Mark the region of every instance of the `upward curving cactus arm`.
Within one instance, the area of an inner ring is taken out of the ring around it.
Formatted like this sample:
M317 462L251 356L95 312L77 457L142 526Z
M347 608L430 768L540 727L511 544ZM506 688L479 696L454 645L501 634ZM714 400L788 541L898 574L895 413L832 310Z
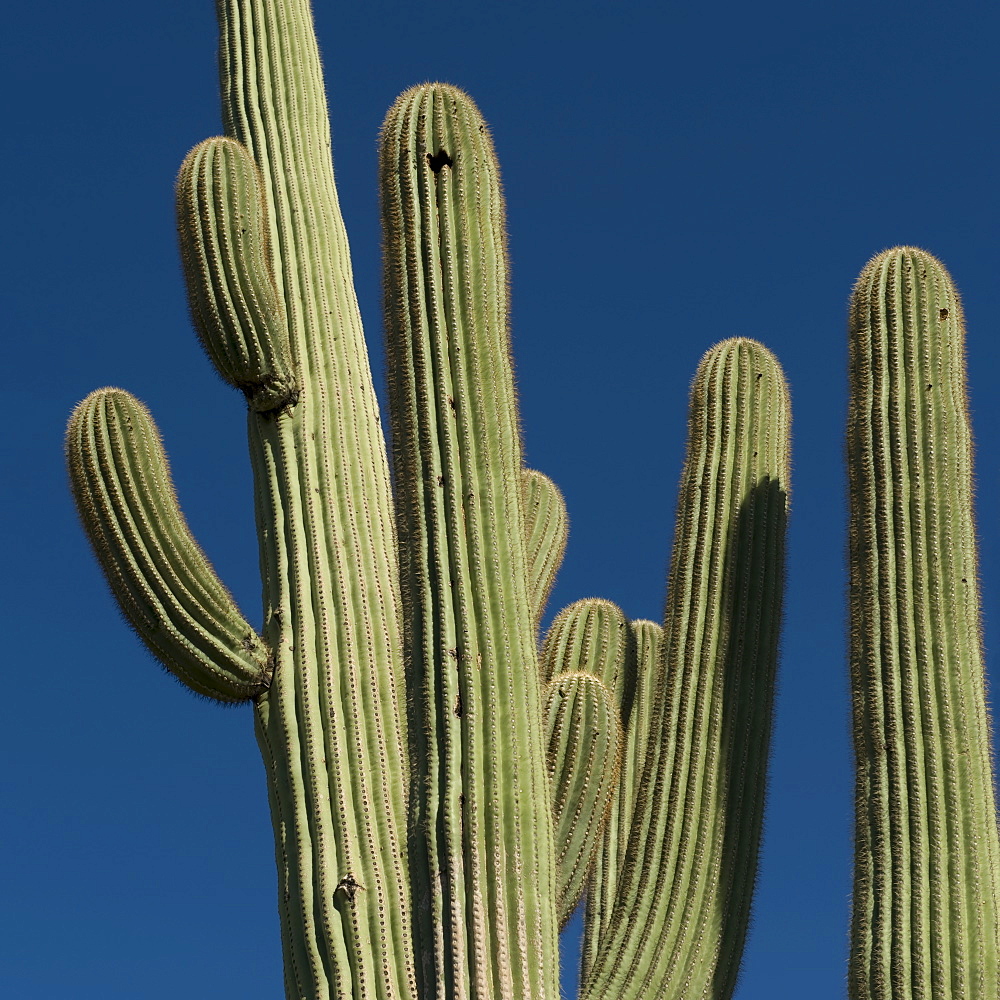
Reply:
M848 461L851 492L850 547L851 663L857 767L856 855L849 985L852 1000L993 1000L1000 995L1000 857L979 624L979 597L972 497L972 445L965 391L964 336L961 304L946 269L930 253L903 246L881 253L864 268L853 294L850 317Z
M380 152L380 179L386 254L386 321L395 470L400 501L400 550L410 678L420 720L411 729L415 768L414 909L424 997L519 1000L558 996L557 922L554 903L555 869L532 602L521 484L521 451L507 329L506 255L502 195L492 143L478 110L465 94L447 85L427 84L402 94L385 119Z
M570 919L585 889L587 877L600 844L619 773L622 732L618 707L608 690L598 678L589 673L568 673L555 676L547 686L544 710L555 835L555 850L558 867L557 908L561 927Z
M585 1000L637 1000L651 996L728 998L734 987L748 922L762 822L764 787L781 608L788 477L789 403L783 375L774 357L758 343L742 338L724 342L705 354L692 388L688 452L681 488L663 637L665 672L651 728L652 744L644 762L629 840L608 925L586 965Z
M587 888L582 954L581 980L589 979L590 968L608 931L618 895L618 883L624 874L628 847L638 798L647 761L656 748L652 740L652 730L659 693L664 681L662 660L663 628L654 622L641 620L629 623L628 654L625 661L624 696L620 709L620 719L624 732L619 777L604 827L602 841L596 853Z
M266 201L259 169L248 151L237 140L221 137L204 140L189 153L180 170L176 190L179 241L194 325L209 355L222 377L245 393L252 410L263 412L277 409L297 399L297 387L291 364L285 305L274 286Z
M568 516L562 495L550 478L535 470L526 469L522 473L523 502L529 573L530 597L536 623L541 619L564 554L568 533Z
M225 702L243 701L264 693L271 679L272 659L264 643L245 619L190 532L175 499L171 478L156 426L143 404L121 389L102 389L91 394L73 412L67 434L67 454L72 490L85 528L123 613L152 652L175 675L196 692Z

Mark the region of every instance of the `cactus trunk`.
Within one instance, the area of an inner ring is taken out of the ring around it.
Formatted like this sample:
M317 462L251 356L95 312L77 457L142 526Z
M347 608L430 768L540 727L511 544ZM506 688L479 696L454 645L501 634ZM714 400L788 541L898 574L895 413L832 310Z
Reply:
M852 1000L993 1000L1000 995L1000 861L979 626L979 600L972 504L972 448L965 391L964 334L960 302L945 268L925 251L899 247L879 255L864 269L853 294L850 323L850 395L848 454L851 495L850 548L851 653L857 781L856 850L850 978Z

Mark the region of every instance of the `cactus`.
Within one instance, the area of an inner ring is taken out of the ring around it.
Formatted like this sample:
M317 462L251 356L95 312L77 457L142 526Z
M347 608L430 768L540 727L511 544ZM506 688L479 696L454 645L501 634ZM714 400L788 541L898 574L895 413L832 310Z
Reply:
M853 1000L924 997L930 1000L993 1000L1000 995L1000 853L985 700L976 552L972 510L972 449L965 389L964 335L961 305L945 267L924 251L903 246L881 253L866 266L855 288L850 311L850 403L849 416L851 665L857 769L856 854L849 984Z
M553 1000L558 996L558 929L586 889L585 999L731 995L746 932L759 842L781 603L788 480L788 398L780 368L764 347L740 337L707 352L692 387L690 433L663 626L631 620L608 601L580 601L559 615L539 648L538 629L566 539L566 508L550 480L523 467L507 326L506 239L498 171L489 133L471 99L453 87L431 83L405 92L390 112L382 132L380 177L385 233L385 284L393 488L332 176L325 99L308 0L218 0L225 135L199 143L182 165L176 191L181 250L194 326L219 374L246 396L264 602L261 632L248 625L188 530L178 507L156 429L142 405L119 388L100 390L81 403L70 420L67 449L72 488L96 553L129 621L156 656L189 687L216 700L250 702L267 777L274 829L286 993L289 998Z

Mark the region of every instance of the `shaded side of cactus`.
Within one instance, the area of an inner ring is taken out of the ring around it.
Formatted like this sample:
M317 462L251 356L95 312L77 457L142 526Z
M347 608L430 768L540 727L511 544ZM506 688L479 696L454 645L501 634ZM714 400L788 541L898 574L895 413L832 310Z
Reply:
M966 393L963 320L960 300L943 265L924 251L904 246L881 253L861 272L850 309L850 398L849 419L851 668L856 759L856 849L849 988L853 999L992 1000L1000 994L1000 919L998 887L1000 860L985 694L972 494L972 449Z
M631 810L631 817L611 817L611 831L629 825L627 842L620 831L605 841L609 852L598 864L614 881L614 901L599 893L599 911L586 925L583 996L589 1000L656 996L728 997L733 989L746 934L760 838L782 596L789 453L789 401L782 372L772 355L756 342L740 338L720 343L703 358L692 389L688 453L681 487L661 649L655 664L657 690L645 748L625 741L636 760L625 764L626 773L642 774L634 790L619 793L619 809Z

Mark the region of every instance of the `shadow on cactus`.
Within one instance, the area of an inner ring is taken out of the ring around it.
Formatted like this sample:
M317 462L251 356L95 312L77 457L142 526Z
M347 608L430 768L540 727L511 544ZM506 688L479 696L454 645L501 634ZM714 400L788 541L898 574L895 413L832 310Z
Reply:
M558 614L539 647L538 628L566 541L566 511L557 489L543 474L523 468L508 332L507 265L502 194L489 131L469 97L453 87L429 83L402 94L385 120L380 160L393 481L374 394L332 174L326 106L308 0L219 0L224 136L203 141L185 159L176 188L181 248L195 328L219 373L246 396L264 596L263 628L253 630L212 570L178 509L157 430L145 408L122 389L101 389L79 405L70 422L67 447L72 484L85 527L122 609L147 646L187 686L220 701L250 701L267 778L274 830L286 995L290 998L555 1000L559 995L558 930L582 896L587 899L581 997L592 1000L731 997L746 935L760 839L783 587L790 416L784 377L771 353L751 339L726 340L705 354L692 387L688 445L663 624L630 620L610 601L583 599Z

